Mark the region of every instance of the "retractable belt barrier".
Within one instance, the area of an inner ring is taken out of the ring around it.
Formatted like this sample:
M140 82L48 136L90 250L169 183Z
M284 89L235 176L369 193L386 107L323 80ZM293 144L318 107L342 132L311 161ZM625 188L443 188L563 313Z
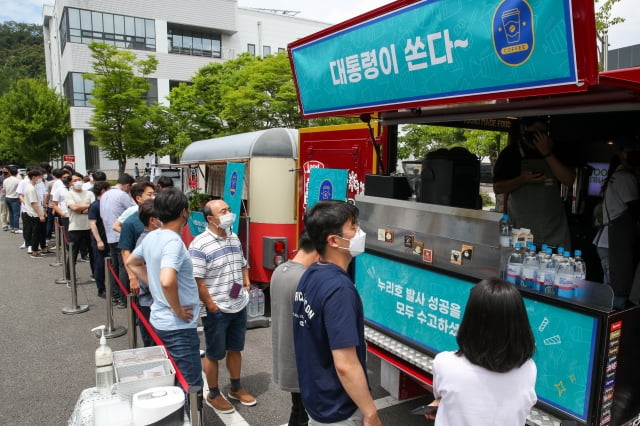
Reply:
M133 302L128 304L143 326L148 332L155 343L160 346L164 346L164 344L151 325L142 313L136 303ZM167 350L166 351L169 359L171 362L176 372L176 378L185 392L189 393L189 386L174 360ZM125 287L119 279L110 262L108 264L108 269L114 280L122 292L126 296L130 296L130 292ZM110 300L109 302L109 307L111 307Z

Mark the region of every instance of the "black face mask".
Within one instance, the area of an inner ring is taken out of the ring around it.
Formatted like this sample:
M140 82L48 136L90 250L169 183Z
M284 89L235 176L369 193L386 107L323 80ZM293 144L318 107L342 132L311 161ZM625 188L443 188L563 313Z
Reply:
M640 167L640 151L629 151L627 154L627 161L629 165L635 168L636 167Z

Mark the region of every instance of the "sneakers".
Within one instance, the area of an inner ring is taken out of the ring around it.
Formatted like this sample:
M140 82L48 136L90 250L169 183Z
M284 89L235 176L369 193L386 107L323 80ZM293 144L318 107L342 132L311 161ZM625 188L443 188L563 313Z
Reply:
M120 309L125 309L127 308L127 304L126 299L120 299L117 305L117 308Z
M243 389L242 388L235 392L230 390L229 389L228 395L229 399L237 400L241 402L241 404L247 406L251 406L256 405L257 401L253 396Z
M100 298L104 299L106 298L106 294L105 291L98 291L97 296Z
M226 414L231 413L235 411L235 409L232 404L223 397L222 394L218 394L215 398L211 399L210 398L208 393L205 399L206 404L215 410L220 413Z
M3 226L2 230L4 231L8 231L9 229L9 227L7 226Z
M80 262L90 262L90 261L89 257L82 257L78 260L80 260Z
M24 232L20 229L16 229L12 231L12 233L17 234L21 234Z
M25 249L26 246L27 245L23 242L21 246L20 245L19 249Z

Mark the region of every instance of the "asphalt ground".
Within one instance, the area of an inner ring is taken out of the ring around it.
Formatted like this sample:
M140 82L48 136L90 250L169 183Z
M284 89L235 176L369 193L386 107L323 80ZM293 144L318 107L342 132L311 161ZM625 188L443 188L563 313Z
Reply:
M100 343L90 329L106 323L107 309L105 300L98 297L95 283L90 281L89 263L77 263L77 305L88 305L89 311L76 314L64 314L63 309L73 307L71 290L64 284L55 283L63 274L62 267L49 266L56 261L56 256L33 259L25 251L18 248L22 242L22 235L0 231L0 340L0 425L65 425L82 390L95 386L94 352ZM258 404L252 408L237 404L235 415L219 415L206 405L203 409L204 425L244 425L277 426L287 423L290 406L290 395L280 390L271 380L271 328L248 329L245 350L243 354L242 385L257 398ZM398 401L380 386L380 360L369 354L368 370L373 397L376 401L384 425L427 425L423 418L409 414L409 410L430 401L429 395L406 401ZM107 340L113 351L129 349L128 334ZM127 326L128 310L113 308L113 327ZM220 373L220 386L225 393L230 382L226 370L221 364ZM204 337L200 345L204 349Z

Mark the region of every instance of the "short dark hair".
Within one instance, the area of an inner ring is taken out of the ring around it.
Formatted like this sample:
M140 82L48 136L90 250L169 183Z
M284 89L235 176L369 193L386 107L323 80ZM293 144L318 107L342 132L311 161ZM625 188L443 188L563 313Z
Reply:
M93 180L94 182L99 181L106 181L107 179L106 173L102 171L96 171L92 173Z
M134 178L130 175L126 173L124 174L118 178L117 183L117 184L124 185L130 185L134 183L135 182Z
M463 355L472 363L492 371L502 373L521 366L532 357L535 351L535 342L523 300L518 289L513 285L503 280L496 278L489 278L481 281L471 289L464 314L456 337L459 348L457 355Z
M136 197L141 196L149 186L155 190L155 186L151 183L147 181L141 181L139 182L135 182L131 187L130 194L134 201L136 201Z
M306 253L312 253L315 249L313 242L309 236L309 235L306 229L304 229L299 238L298 245L298 249L301 250Z
M33 177L42 176L42 172L40 168L35 167L35 168L30 169L27 175L29 179L32 179Z
M73 173L72 171L72 176L74 176L78 177L82 180L84 180L84 176L80 173L75 171Z
M343 201L331 200L320 201L305 213L304 219L305 227L314 246L320 255L324 254L327 242L327 236L335 234L340 234L344 224L350 221L357 225L358 221L359 210L355 205Z
M174 186L173 179L168 176L160 176L157 182L157 185L162 189L163 189Z
M63 173L62 169L58 168L54 168L51 174L58 179L62 177Z
M183 210L188 210L189 203L185 194L175 188L169 188L166 190L160 191L154 199L154 206L159 219L164 223L177 219L181 215Z
M140 221L144 224L145 227L149 227L150 219L157 216L156 211L154 205L154 199L147 199L139 206L138 213Z
M101 193L104 190L109 190L110 186L111 186L109 182L105 181L97 181L99 182L94 182L94 184L91 190L97 198Z
M11 176L13 176L17 175L18 171L18 168L14 166L8 166L7 168Z

